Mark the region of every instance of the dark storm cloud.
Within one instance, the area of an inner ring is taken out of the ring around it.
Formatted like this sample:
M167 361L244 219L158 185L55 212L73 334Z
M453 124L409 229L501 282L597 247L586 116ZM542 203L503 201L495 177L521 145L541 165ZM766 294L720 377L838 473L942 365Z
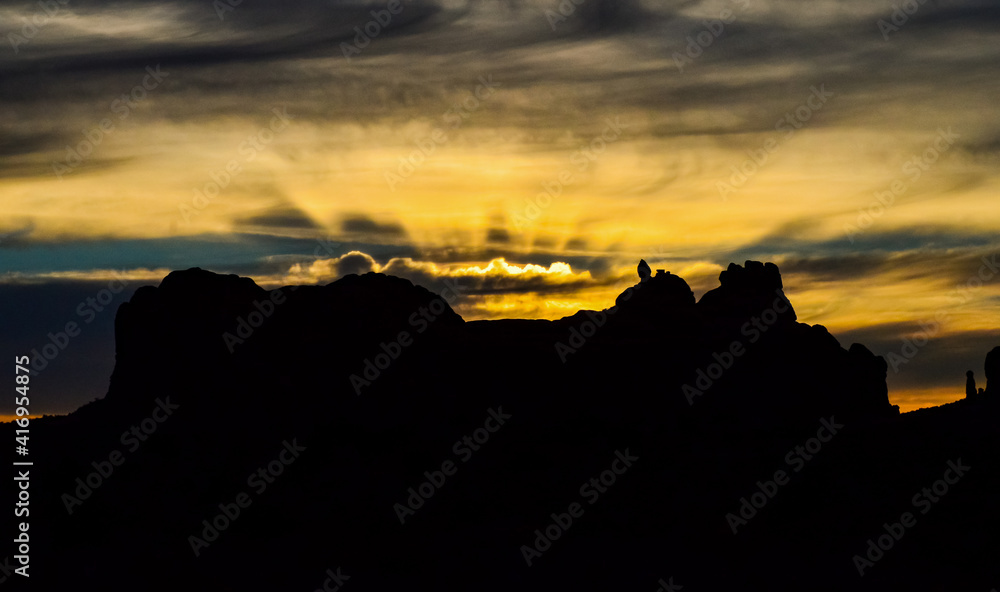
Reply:
M6 130L0 138L0 157L7 158L34 153L46 145L57 144L66 138L63 134L51 131L44 131L33 133L26 131Z
M872 111L948 84L982 86L984 82L972 79L985 65L976 53L961 50L976 43L968 34L986 30L998 11L980 2L950 2L937 6L927 4L887 43L876 28L877 17L891 15L891 5L879 16L867 9L856 16L815 14L826 5L808 7L778 2L741 9L741 2L716 3L586 0L563 20L549 23L558 1L496 2L410 2L348 63L341 45L354 43L355 27L364 27L386 2L326 2L299 0L278 4L245 1L219 16L212 2L200 0L72 2L73 13L99 23L104 14L132 14L139 28L134 35L117 37L65 27L57 16L17 52L0 50L0 97L17 121L49 121L38 133L22 132L14 149L6 141L0 149L51 157L78 136L78 130L107 116L108 104L143 80L145 67L159 65L171 74L154 93L157 117L181 122L249 112L261 105L287 104L298 120L403 121L417 117L438 117L486 71L512 93L544 86L546 100L505 104L504 110L483 108L465 126L516 125L553 139L570 127L585 135L600 128L594 105L610 115L636 108L658 112L638 134L659 137L691 134L725 137L772 130L775 119L807 97L810 85L824 83L837 92L837 107L819 112L809 126L817 128L869 116ZM736 17L684 72L679 72L671 55L684 52L689 37L703 31L716 6L732 8ZM924 50L929 41L951 50L930 60L895 60L901 53ZM22 176L40 176L44 168L32 160L12 162ZM693 104L716 117L683 117ZM614 50L613 61L595 60L596 53ZM321 68L310 68L311 62L333 58ZM28 16L38 6L22 4ZM378 72L368 66L380 59ZM756 76L740 75L752 67ZM5 36L17 29L0 29Z
M395 223L381 223L376 221L365 215L358 214L345 217L341 222L341 229L344 234L359 234L375 239L379 237L387 238L404 237L406 233L402 225Z
M838 282L868 278L891 277L893 281L921 280L924 285L946 290L967 283L970 278L976 276L984 265L996 265L1000 244L994 249L969 248L965 249L924 249L919 251L852 254L842 256L784 257L777 258L783 275L804 275L809 282Z
M554 248L557 244L557 241L555 237L540 236L536 236L533 240L532 245L533 248L546 250Z
M48 29L58 28L61 22L58 14L18 48L18 53L4 52L1 63L9 73L28 72L41 69L51 73L140 69L151 63L162 63L177 67L257 61L307 55L354 38L354 26L363 27L372 19L371 10L385 10L385 2L324 2L316 0L289 0L281 3L243 2L233 8L227 1L177 0L170 2L142 1L74 0L70 9L77 17L91 18L96 26L104 14L131 14L140 22L150 9L167 9L174 19L171 30L176 36L168 40L159 36L150 41L133 39L123 45L122 40L103 38L100 31L77 33L79 39L64 39L58 44L46 45ZM441 10L435 1L404 2L404 8L380 28L380 35L387 35L430 17ZM12 23L3 31L5 38L18 34L18 27ZM26 18L38 11L38 6L24 5ZM203 43L191 43L191 36L202 39Z
M320 229L319 225L301 209L290 205L279 205L261 213L236 220L239 226L252 226L274 229Z
M992 247L1000 248L1000 238L994 233L930 225L914 226L902 229L888 231L866 230L855 236L853 244L846 235L832 239L816 240L810 237L810 231L819 226L818 221L802 220L787 223L762 238L727 253L726 259L736 261L784 254L788 257L821 253L847 258L875 252L885 253L922 250L926 251L956 249L961 250L971 249L988 250Z
M976 1L943 3L938 6L928 4L924 6L927 10L922 9L912 15L908 21L906 26L912 25L928 27L957 26L975 28L988 28L1000 22L1000 7L994 3L983 0Z
M341 275L359 274L363 274L373 270L373 262L370 256L360 254L354 255L349 254L339 259L337 267L337 273Z
M995 136L976 142L972 142L959 146L973 162L985 164L995 167L1000 164L1000 136Z
M27 246L30 243L28 239L35 229L35 223L30 220L12 229L6 230L0 230L0 249L13 247L18 248Z
M487 243L496 243L505 244L510 242L511 238L509 232L503 228L490 228L487 233L486 240Z

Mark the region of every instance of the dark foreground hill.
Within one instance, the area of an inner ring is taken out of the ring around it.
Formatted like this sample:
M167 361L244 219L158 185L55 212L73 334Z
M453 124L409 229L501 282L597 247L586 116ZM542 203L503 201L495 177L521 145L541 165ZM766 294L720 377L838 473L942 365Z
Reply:
M141 288L116 318L116 364L108 395L66 417L38 420L32 427L31 582L33 589L276 590L540 590L707 590L978 590L1000 585L997 398L988 396L902 417L887 401L885 361L857 343L846 350L822 327L798 323L775 266L751 262L723 271L719 286L697 302L684 280L668 273L650 277L621 295L611 310L582 312L558 321L464 322L441 297L402 279L375 274L346 277L329 285L264 291L250 280L196 269L172 273L157 287Z

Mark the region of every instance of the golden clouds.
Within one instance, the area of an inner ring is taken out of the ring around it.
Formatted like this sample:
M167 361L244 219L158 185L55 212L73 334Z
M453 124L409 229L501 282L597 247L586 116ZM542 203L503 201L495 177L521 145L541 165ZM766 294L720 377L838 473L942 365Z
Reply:
M347 274L372 272L409 277L416 276L432 282L442 278L465 278L475 280L477 290L509 280L526 285L532 285L543 291L548 287L564 284L589 284L593 279L589 271L574 272L568 263L554 262L547 267L529 263L521 265L508 263L504 258L495 258L484 265L438 264L428 261L417 261L411 258L392 258L385 265L381 265L370 255L357 251L352 251L338 257L319 259L308 264L296 263L289 270L285 283L327 283ZM510 289L519 291L524 289L511 284Z

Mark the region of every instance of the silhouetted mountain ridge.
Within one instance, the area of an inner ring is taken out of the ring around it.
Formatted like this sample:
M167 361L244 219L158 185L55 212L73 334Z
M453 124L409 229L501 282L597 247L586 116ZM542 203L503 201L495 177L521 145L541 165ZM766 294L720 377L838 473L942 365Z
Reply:
M652 405L680 409L696 401L725 415L769 417L780 422L836 413L851 417L877 417L892 413L885 386L886 364L861 345L845 350L823 327L798 324L775 265L748 261L744 267L734 264L720 274L721 286L706 293L698 304L683 278L668 273L648 278L622 293L611 310L580 312L564 319L527 324L480 322L472 333L444 299L404 279L378 274L350 275L325 286L285 287L267 292L248 278L217 275L197 268L170 273L157 288L143 287L120 308L116 320L116 364L108 399L142 388L149 378L188 365L193 380L213 384L222 377L238 382L266 367L269 360L288 356L327 371L313 378L333 382L332 393L351 391L351 377L404 330L419 339L419 351L441 336L449 341L439 352L441 362L459 359L471 367L490 359L540 367L558 365L548 371L572 386L576 369L601 370L597 383L636 382L624 363L643 365L656 375L655 388L665 400ZM690 399L693 391L712 394ZM394 363L383 372L394 375ZM435 304L438 314L428 311Z
M603 311L583 311L556 321L462 321L447 300L403 279L373 273L347 276L330 284L264 290L248 279L196 269L173 272L157 287L140 288L116 316L116 365L107 397L67 417L37 422L33 452L44 471L34 483L39 558L43 587L98 582L107 590L132 589L138 578L161 573L150 589L320 589L326 569L341 566L360 590L425 585L454 590L651 589L661 576L704 589L835 590L882 590L903 584L953 590L954 579L929 570L929 559L965 562L967 580L990 582L994 548L968 522L983 518L996 477L1000 441L990 422L998 401L991 396L907 421L887 400L885 360L858 343L845 350L823 326L798 323L775 265L749 262L722 271L720 285L696 302L686 281L672 274L648 275ZM908 508L913 492L939 478L947 462L959 457L975 467L931 516L896 551L862 580L850 560L886 522ZM190 541L241 492L252 491L248 477L294 444L305 449L219 536L195 554ZM523 549L584 494L581 486L623 457L638 459L538 558L528 566ZM729 516L782 467L792 479L734 535ZM67 497L115 450L124 451L125 462L67 514ZM421 503L411 502L417 488L450 460L457 469ZM130 426L155 427L133 450L125 447ZM793 451L807 444L812 453L797 459ZM103 569L108 556L116 558L115 570ZM169 417L150 420L172 405Z

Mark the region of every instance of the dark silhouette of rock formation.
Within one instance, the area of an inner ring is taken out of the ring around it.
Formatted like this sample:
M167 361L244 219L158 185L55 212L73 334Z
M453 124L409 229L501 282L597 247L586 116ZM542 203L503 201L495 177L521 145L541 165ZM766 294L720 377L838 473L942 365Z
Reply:
M651 269L647 263L642 258L638 264L637 271L641 281L645 281L647 279L651 276Z
M974 376L974 373L971 369L966 372L967 379L966 384L966 398L974 398L977 394L976 384Z
M727 269L719 274L720 286L706 293L699 302L699 306L717 314L747 317L760 314L769 309L778 311L784 307L789 308L788 312L780 314L780 322L784 324L795 321L797 317L783 291L783 286L779 270L773 263L764 263L753 261L746 261L744 268L732 262Z
M1000 345L988 353L985 362L985 376L987 380L986 393L994 395L1000 394Z
M723 271L720 286L696 301L685 280L661 272L620 295L612 309L581 312L557 321L463 321L442 297L402 279L372 273L348 276L328 285L264 290L249 280L195 269L171 273L159 286L139 289L116 318L116 364L107 396L67 416L35 421L32 454L41 470L32 484L33 552L39 563L31 581L41 590L100 586L102 590L151 589L315 590L338 565L359 590L430 586L443 590L651 589L661 577L695 589L825 590L988 589L996 577L993 508L1000 456L993 399L902 416L888 403L885 360L858 343L846 349L823 327L797 323L775 265L750 262ZM957 457L975 467L862 579L850 559L907 510L914 493L932 485ZM252 500L195 556L189 540L231 506L242 491ZM168 399L177 409L131 451L121 436ZM125 460L67 514L65 500L117 449ZM293 441L306 449L258 494L248 477L273 462ZM728 517L775 479L780 468L789 479L733 533ZM539 539L572 506L584 509L553 541ZM522 548L545 547L529 567ZM621 474L620 458L638 458ZM10 515L0 525L13 533ZM961 564L961 572L936 566Z
M640 264L640 282L617 297L615 306L624 310L642 311L639 314L656 315L662 311L693 306L695 302L693 293L683 278L669 273L650 276L648 265L645 269L646 274L643 280L642 266Z

